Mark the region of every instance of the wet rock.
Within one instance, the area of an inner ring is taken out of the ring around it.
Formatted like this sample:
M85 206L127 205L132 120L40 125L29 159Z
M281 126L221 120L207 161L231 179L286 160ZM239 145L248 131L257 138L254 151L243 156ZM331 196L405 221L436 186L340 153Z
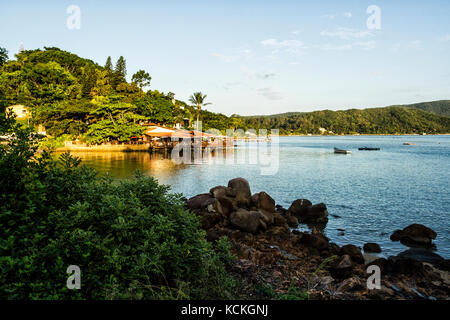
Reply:
M430 263L434 265L442 263L445 259L439 255L427 249L423 248L413 248L402 252L397 255L397 257L408 258L409 258L413 259L417 261Z
M231 194L235 194L235 196L238 206L242 206L247 207L250 205L251 201L251 193L249 184L247 180L243 178L237 178L233 179L228 182L228 186L231 190L228 192Z
M425 270L423 263L416 260L409 258L395 256L395 257L390 256L388 259L385 267L388 272L395 274L402 274L416 276L420 277L424 275L426 271Z
M217 212L223 215L224 215L224 209L221 204L220 201L214 198L213 200L208 200L208 202L212 202L207 205L206 210L209 212Z
M309 206L313 205L312 204L309 200L305 199L296 199L291 205L287 211L287 215L292 215L298 218L306 214Z
M273 214L274 220L274 225L277 226L284 226L288 223L287 222L286 218L277 213L275 213Z
M280 205L276 205L275 208L276 212L280 214L285 214L287 211L287 209L286 209Z
M214 200L209 193L204 193L206 194L200 194L190 198L187 200L187 204L188 208L192 210L196 210L205 208L210 204L214 202Z
M215 187L210 189L210 193L214 198L219 199L220 199L227 196L227 187L223 186L217 186Z
M315 234L304 233L299 240L299 243L307 247L311 247L316 249L320 251L328 249L328 245L329 245L328 239L324 236L323 235Z
M385 272L383 271L386 270L386 267L388 263L388 260L384 258L378 258L367 264L370 265L375 265L379 267L381 271L381 272Z
M370 253L381 253L382 251L380 246L376 243L365 243L363 247L364 251Z
M261 193L254 194L252 197L252 201L256 206L259 209L261 209L271 213L275 212L275 200L269 195L265 192L259 192Z
M274 224L274 213L270 212L261 209L257 211L259 212L262 221L268 226Z
M351 244L349 244L341 247L340 252L341 255L349 255L351 258L353 262L360 264L364 264L364 258L359 247L356 246Z
M331 274L334 278L342 279L343 278L347 278L352 274L353 268L353 263L351 257L348 255L343 255L333 262L331 264L329 268L329 270Z
M218 223L222 221L223 217L220 213L216 212L201 212L201 224L203 229L207 230L211 228L217 224Z
M324 223L328 222L328 213L326 205L324 203L321 203L307 207L307 214L299 217L300 222L309 223Z
M296 199L291 205L286 213L286 215L296 216L300 223L327 223L328 219L328 212L325 204L321 203L314 205L312 205L310 201L306 199Z
M224 215L228 216L235 208L231 199L226 196L218 199L222 208L222 211ZM237 207L236 208L237 210Z
M291 227L293 228L297 228L299 223L298 224L298 219L294 216L289 216L285 219L287 220L287 224Z
M243 209L238 209L240 210L230 213L230 220L231 224L244 231L252 233L256 233L260 225L260 213L256 211L250 211Z
M389 237L393 241L399 241L403 244L407 246L414 247L432 247L432 240L436 238L437 235L435 231L423 225L419 224L413 224L401 230L397 230Z

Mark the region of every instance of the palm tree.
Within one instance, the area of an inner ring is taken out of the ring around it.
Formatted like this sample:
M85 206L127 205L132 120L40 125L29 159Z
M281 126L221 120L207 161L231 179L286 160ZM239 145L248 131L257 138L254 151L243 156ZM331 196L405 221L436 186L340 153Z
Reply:
M189 100L191 103L197 107L197 128L196 128L198 131L199 120L199 116L202 106L205 106L211 104L210 102L206 103L205 100L207 96L206 94L204 95L200 92L195 92L190 96Z

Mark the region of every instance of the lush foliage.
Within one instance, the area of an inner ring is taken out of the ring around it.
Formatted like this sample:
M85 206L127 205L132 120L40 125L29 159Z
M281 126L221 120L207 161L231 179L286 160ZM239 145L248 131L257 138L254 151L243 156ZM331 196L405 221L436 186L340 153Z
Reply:
M202 118L204 128L216 128L223 131L232 125L242 125L242 121L202 110L203 106L207 105L204 100L206 95L194 93L193 107L175 99L172 92L165 94L155 90L144 91L143 89L150 86L151 75L142 69L133 74L130 84L126 79L127 71L125 58L121 55L113 68L112 58L108 57L104 67L98 65L90 60L81 58L74 54L55 48L46 48L42 50L23 51L16 55L16 60L7 60L6 50L0 51L0 89L5 92L8 104L23 104L32 108L32 120L34 125L43 125L49 135L56 139L62 135L71 138L77 138L89 143L98 143L114 141L128 141L131 137L141 135L143 130L138 126L142 122L152 122L170 126L181 122L188 128L192 128L195 118ZM98 103L103 103L103 108L99 113Z
M36 157L37 141L29 130L20 128L14 120L4 114L4 104L0 110L0 134L15 134L15 138L0 146L0 249L0 299L111 299L196 298L201 299L230 297L233 282L227 276L225 265L231 262L229 243L225 238L213 245L205 240L205 232L201 230L198 217L184 209L181 196L170 194L168 187L160 185L154 180L138 173L135 179L116 182L107 177L98 176L96 172L81 165L79 160L65 153L56 160L48 152ZM69 290L66 286L68 265L78 265L81 269L81 290Z
M414 104L407 105L403 105L403 107L405 107L423 110L423 111L430 112L445 116L450 117L450 100L441 100L439 101L425 102Z
M427 133L446 133L450 132L450 118L410 108L393 107L360 110L354 109L343 111L332 111L328 110L303 113L296 113L282 114L270 116L255 116L242 118L248 127L257 129L262 128L279 128L281 134L321 134L320 127L337 134L352 134L357 133L366 134Z

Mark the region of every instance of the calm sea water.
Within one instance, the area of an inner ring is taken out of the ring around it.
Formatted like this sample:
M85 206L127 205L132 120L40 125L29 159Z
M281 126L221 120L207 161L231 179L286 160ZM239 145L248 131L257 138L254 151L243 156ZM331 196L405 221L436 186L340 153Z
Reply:
M174 192L181 192L187 197L206 192L213 186L227 184L228 180L237 177L245 177L250 183L252 193L266 191L280 204L287 209L294 199L305 198L314 203L325 202L331 215L325 233L334 242L340 245L351 243L362 247L365 242L378 242L383 250L383 256L394 255L408 248L399 243L390 241L389 236L396 229L403 228L413 223L421 223L437 231L437 253L446 258L450 258L450 136L352 136L330 137L279 137L279 169L275 175L260 175L260 165L228 163L213 158L204 160L201 164L177 165L162 154L136 153L74 153L83 159L85 164L119 178L132 177L135 170L139 169L149 175L157 178L161 183L171 185ZM236 157L246 154L249 147L254 149L254 145L242 143L233 151ZM347 155L333 154L333 147L352 150L352 154ZM357 151L361 146L380 147L381 151ZM416 146L404 146L404 142L416 143ZM345 229L344 236L336 229Z

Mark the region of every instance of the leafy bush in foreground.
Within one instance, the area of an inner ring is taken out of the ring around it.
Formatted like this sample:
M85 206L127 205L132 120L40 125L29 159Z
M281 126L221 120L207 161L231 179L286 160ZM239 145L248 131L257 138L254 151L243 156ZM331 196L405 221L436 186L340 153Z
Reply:
M198 217L184 209L180 195L170 194L167 186L160 185L152 178L137 174L135 179L118 182L106 177L97 176L96 172L81 165L79 160L65 153L57 160L53 160L51 155L45 152L39 157L35 156L36 144L30 143L31 138L29 132L20 131L16 126L16 139L5 145L0 146L0 263L0 299L115 299L192 298L203 299L228 297L232 283L225 271L225 264L231 260L228 240L217 241L215 247L205 240L205 232L201 230ZM68 265L78 265L81 270L81 290L69 290L66 286ZM2 121L2 133L11 129L6 128L12 122Z

